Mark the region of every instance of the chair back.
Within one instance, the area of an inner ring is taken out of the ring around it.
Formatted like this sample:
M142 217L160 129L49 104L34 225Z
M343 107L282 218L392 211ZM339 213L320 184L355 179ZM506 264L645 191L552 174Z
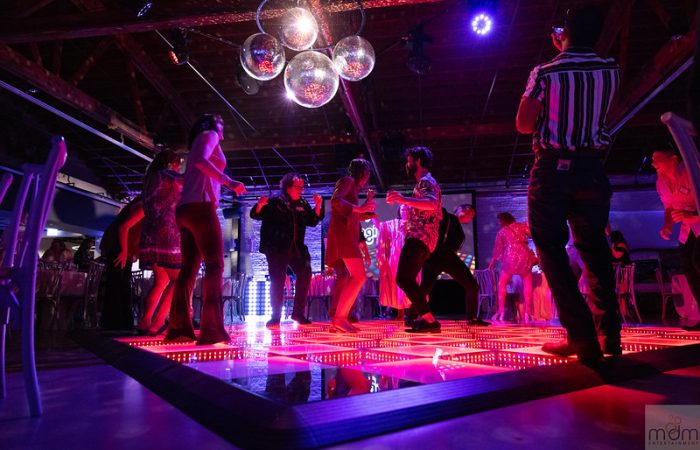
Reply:
M479 296L496 296L496 275L494 270L488 269L484 269L482 270L474 270L474 276L479 286Z
M85 297L86 300L95 300L98 295L101 279L105 269L105 265L101 263L94 261L90 261L86 280Z
M232 283L231 288L231 297L237 300L243 299L245 295L245 291L247 286L247 279L248 277L246 273L238 272L232 274L231 279Z
M42 237L48 212L54 198L58 173L66 161L67 153L65 142L61 136L54 136L52 140L52 149L45 165L23 164L24 175L15 202L10 222L3 235L3 246L5 250L1 265L6 268L21 267L34 275L38 257L39 245ZM27 213L26 228L21 241L17 240L25 211Z
M12 182L13 178L11 174L7 173L4 173L0 179L0 202L2 202L7 191Z
M13 206L13 210L8 227L3 234L3 253L0 265L19 289L18 301L10 305L20 308L22 333L22 356L25 385L31 415L35 417L42 414L42 407L37 375L34 351L34 321L39 244L43 233L49 209L52 205L55 194L58 173L65 163L67 156L67 150L64 138L55 135L52 139L52 147L45 165L23 164L24 174ZM47 281L46 292L52 295L60 286L60 274L57 269ZM0 190L3 197L7 191L7 177L0 179ZM26 228L20 242L19 233L26 212ZM0 364L0 378L3 382L0 390L4 392L4 364ZM4 355L4 326L1 331L0 352ZM3 303L0 306L7 311L8 305Z
M634 279L635 263L630 265L621 265L617 266L616 271L616 291L618 295L630 294L634 292Z

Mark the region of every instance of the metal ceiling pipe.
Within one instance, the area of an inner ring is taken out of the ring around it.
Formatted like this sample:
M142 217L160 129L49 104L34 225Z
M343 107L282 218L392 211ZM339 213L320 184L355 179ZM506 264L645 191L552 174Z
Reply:
M626 114L616 123L611 127L610 134L614 135L645 106L661 92L687 70L692 66L694 59L691 55L687 61L680 66L674 71L663 81L647 96L641 101L631 110Z
M0 86L10 92L48 111L89 132L146 161L151 162L152 158L142 153L107 135L76 118L55 108L25 92L9 84L4 81L0 80Z

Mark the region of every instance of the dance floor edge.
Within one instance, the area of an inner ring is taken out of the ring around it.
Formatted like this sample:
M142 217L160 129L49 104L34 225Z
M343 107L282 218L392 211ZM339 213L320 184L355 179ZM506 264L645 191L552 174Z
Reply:
M700 343L629 354L621 357L609 358L595 367L588 367L578 362L528 368L374 393L301 404L289 404L239 389L224 381L162 356L92 332L82 331L71 335L78 343L145 386L209 429L238 446L264 448L313 448L389 432L606 384L611 384L673 370L700 365Z

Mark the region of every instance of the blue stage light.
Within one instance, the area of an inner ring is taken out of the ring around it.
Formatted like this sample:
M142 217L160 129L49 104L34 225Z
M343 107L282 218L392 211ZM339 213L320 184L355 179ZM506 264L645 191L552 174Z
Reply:
M471 22L471 27L473 32L480 36L484 36L491 32L493 27L493 20L491 16L486 13L482 12L474 15Z

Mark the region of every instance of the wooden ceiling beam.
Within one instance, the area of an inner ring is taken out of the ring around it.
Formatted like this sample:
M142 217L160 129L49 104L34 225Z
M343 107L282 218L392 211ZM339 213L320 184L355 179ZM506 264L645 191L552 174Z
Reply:
M215 10L211 8L182 11L169 11L159 13L155 7L146 17L140 18L125 16L121 11L95 11L58 17L46 17L21 20L11 19L0 20L0 43L10 44L56 40L64 40L130 33L135 33L182 27L197 27L255 21L255 11L235 11L229 8ZM439 3L445 0L363 0L363 8L370 9L428 3ZM326 13L334 13L357 10L356 1L346 1L328 5L322 10ZM267 8L260 16L265 20L281 16L286 9Z
M131 36L127 34L119 34L115 36L117 45L127 58L165 100L170 104L183 125L187 128L194 122L194 115L190 107L157 65L153 61L151 57L147 54L139 43ZM98 13L107 10L101 0L71 0L73 4L84 11L92 13Z
M114 41L110 38L102 38L90 54L73 74L69 79L69 82L74 85L78 85L85 77L94 66L112 45Z
M132 97L132 103L134 107L134 111L138 124L143 131L147 130L145 114L139 91L136 69L130 60L127 64L128 87Z
M621 86L619 94L608 115L608 123L611 129L643 102L649 100L649 96L672 74L692 57L695 45L697 31L694 23L692 30L679 39L668 41L651 59L645 68L636 79Z
M631 15L632 6L633 6L636 0L616 0L614 4L608 10L600 37L596 46L597 53L601 55L608 55L621 30L620 23L627 17Z
M67 105L80 111L94 120L140 145L150 150L155 150L151 136L140 131L136 125L113 110L59 77L18 53L8 46L0 44L0 68L28 82L47 94Z
M195 119L192 109L161 70L133 37L128 35L117 35L116 40L118 46L126 56L153 87L166 101L172 108L180 120L183 126L188 129L193 123Z
M25 18L33 14L37 11L54 2L56 0L26 0L20 3L22 5L18 7L14 10L8 13L8 17L18 18Z

